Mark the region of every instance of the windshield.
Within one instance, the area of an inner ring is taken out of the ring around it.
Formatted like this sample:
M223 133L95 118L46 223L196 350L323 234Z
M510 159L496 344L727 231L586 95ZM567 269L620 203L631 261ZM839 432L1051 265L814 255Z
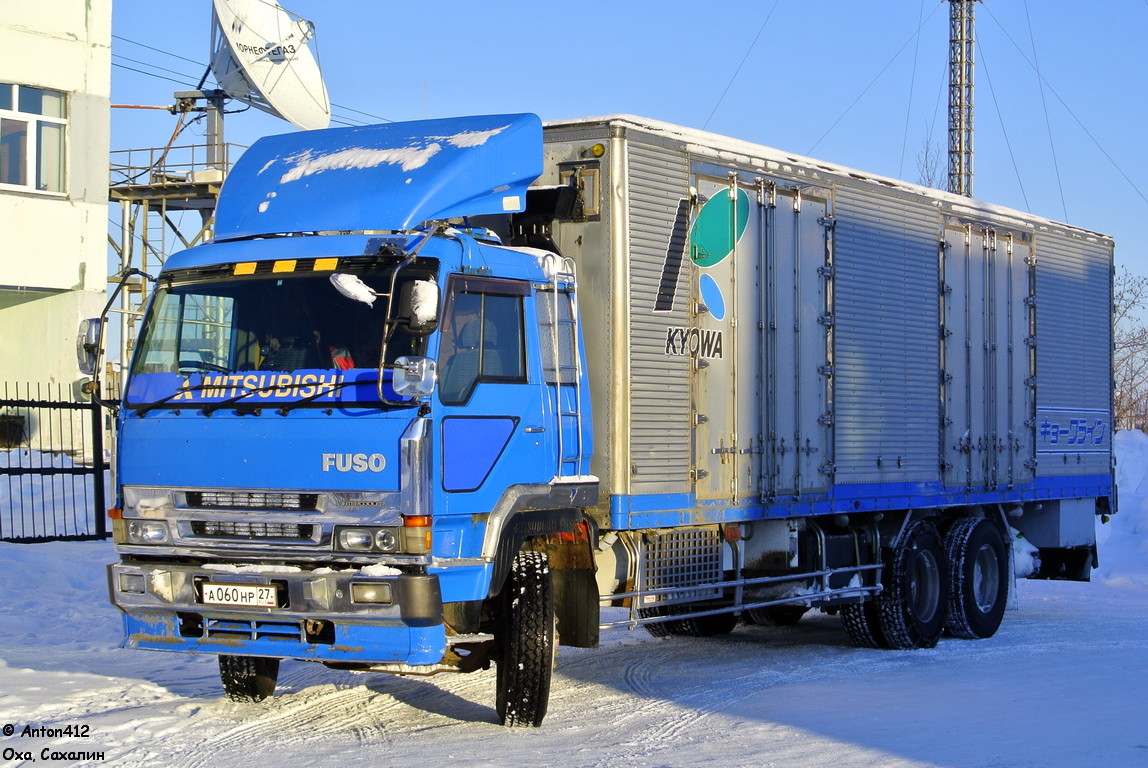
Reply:
M238 264L207 277L203 270L176 271L160 281L134 357L127 397L128 404L154 401L180 389L197 392L195 399L242 395L250 390L268 388L282 397L310 397L321 386L332 388L347 381L363 381L365 386L352 388L350 400L377 399L374 391L387 306L386 296L379 296L371 305L342 296L331 283L332 271L311 269L276 273L271 262ZM376 293L389 293L393 264L355 264L353 259L340 259L339 272L354 274ZM398 325L387 344L387 364L402 355L425 355L426 338L411 335ZM398 277L396 294L407 281L434 277L425 262L405 268Z

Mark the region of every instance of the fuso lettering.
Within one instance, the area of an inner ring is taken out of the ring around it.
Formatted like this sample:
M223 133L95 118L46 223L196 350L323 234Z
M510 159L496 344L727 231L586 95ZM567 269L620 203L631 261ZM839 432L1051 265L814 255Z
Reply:
M323 472L335 471L340 472L382 472L386 465L385 456L378 453L367 454L361 453L324 453L321 457Z

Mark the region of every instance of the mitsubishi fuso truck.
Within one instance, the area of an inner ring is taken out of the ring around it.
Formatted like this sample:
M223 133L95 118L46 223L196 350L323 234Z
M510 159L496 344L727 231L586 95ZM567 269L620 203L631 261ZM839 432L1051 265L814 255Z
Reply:
M119 561L109 566L110 596L122 614L126 648L218 655L223 690L234 700L260 701L273 693L281 659L317 662L336 669L418 674L496 670L497 714L506 725L542 724L558 645L596 647L601 627L642 626L657 637L728 634L737 623L790 624L812 609L839 616L849 638L861 647L931 648L941 636L989 638L1014 600L1015 576L1087 580L1096 561L1095 520L1114 511L1111 386L1111 240L1103 235L1001 207L704 132L625 115L546 123L526 113L299 132L261 139L246 151L223 184L211 241L171 256L157 275L117 413L116 508L110 511Z

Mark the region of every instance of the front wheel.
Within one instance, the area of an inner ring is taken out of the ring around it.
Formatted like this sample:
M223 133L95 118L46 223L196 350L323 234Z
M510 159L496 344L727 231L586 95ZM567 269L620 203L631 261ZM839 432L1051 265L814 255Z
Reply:
M880 637L886 647L897 649L930 648L935 646L945 625L949 595L949 583L947 563L938 532L931 523L918 520L910 522L897 545L887 551L882 576L884 589L875 599Z
M508 726L540 726L546 713L556 646L555 617L553 582L546 555L539 552L527 551L517 553L498 601L497 616L495 628L496 656L496 709L502 724Z
M966 639L981 639L991 637L1000 626L1006 605L1008 588L1008 559L1004 540L998 528L986 519L964 518L954 524L946 537L945 548L950 574L950 588L947 629L955 637Z
M250 656L221 655L218 657L221 681L225 692L230 700L240 702L260 702L273 694L277 681L280 659Z

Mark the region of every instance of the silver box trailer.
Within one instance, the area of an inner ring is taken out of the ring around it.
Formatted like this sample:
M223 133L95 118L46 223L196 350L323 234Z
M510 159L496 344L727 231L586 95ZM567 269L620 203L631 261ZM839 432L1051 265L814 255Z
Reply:
M837 520L856 551L869 546L887 562L915 519L931 520L941 538L962 518L989 519L1003 535L1032 528L1045 558L1043 575L1086 579L1096 553L1090 532L1096 514L1110 510L1112 487L1111 372L1111 285L1113 242L1106 236L998 206L691 129L624 115L546 124L543 187L577 186L576 208L547 225L527 216L517 230L519 244L549 240L578 264L581 308L595 416L595 473L602 479L602 502L593 514L601 530L632 533L615 578L600 582L615 589L697 584L683 569L657 570L658 551L693 557L695 544L714 553L700 572L740 577L756 562L788 560L797 570L832 568L833 530L823 522ZM641 603L674 601L674 594L642 594ZM875 592L880 588L873 573L856 571ZM804 546L819 562L798 564ZM815 529L815 544L796 541Z

